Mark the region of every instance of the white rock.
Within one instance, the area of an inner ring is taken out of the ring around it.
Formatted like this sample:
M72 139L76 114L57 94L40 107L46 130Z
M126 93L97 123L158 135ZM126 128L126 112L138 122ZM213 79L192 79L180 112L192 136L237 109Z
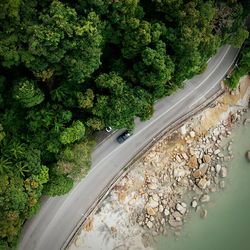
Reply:
M153 200L157 202L159 201L159 196L157 194L153 194L152 197Z
M173 227L177 227L182 226L182 221L169 220L169 224Z
M213 131L213 135L216 136L218 136L220 133L219 128L215 128Z
M80 237L77 237L77 238L74 243L76 247L80 247L82 245L82 241Z
M186 160L188 160L188 157L186 153L182 153L182 157Z
M152 199L151 198L147 204L147 207L155 208L158 207L158 202Z
M175 178L180 177L182 177L186 175L186 171L182 168L175 168L173 172L173 174Z
M225 178L227 175L227 169L224 167L222 167L220 173L220 177Z
M215 168L216 172L219 173L221 169L221 165L219 164L217 164Z
M149 183L151 184L148 184L148 188L152 190L154 190L158 188L157 184L153 183Z
M179 211L182 215L185 214L186 210L186 208L184 208L179 202L176 206L177 211Z
M175 157L177 161L177 162L181 163L182 161L179 155L175 155L177 156Z
M206 194L205 194L201 196L200 201L203 203L211 201L210 200L210 196Z
M201 219L202 218L206 218L208 213L206 209L203 209L200 214Z
M194 208L196 208L198 204L196 200L194 200L191 202L191 206Z
M194 138L195 136L195 132L193 131L190 132L190 137Z
M204 178L203 178L199 180L198 184L197 184L199 188L204 189L209 186L210 183Z
M166 219L162 218L160 223L163 225L165 224L165 220Z
M193 154L194 156L195 152L193 148L189 148L189 151L192 156Z
M160 213L163 212L164 209L162 205L159 206L159 211Z
M148 221L147 224L146 224L149 229L151 229L153 225L154 224L150 221Z
M214 152L215 156L216 155L220 153L220 149L216 149Z
M178 211L174 211L171 215L172 218L173 216L176 220L180 221L178 220L181 220L182 214ZM171 219L171 218L170 217L170 219Z
M223 158L225 156L221 153L220 153L217 155L221 158Z
M184 135L187 133L186 125L183 125L180 129L181 134Z
M187 204L183 202L181 202L182 207L186 208L187 206Z
M165 207L164 212L165 216L168 216L170 213L170 211L166 208Z

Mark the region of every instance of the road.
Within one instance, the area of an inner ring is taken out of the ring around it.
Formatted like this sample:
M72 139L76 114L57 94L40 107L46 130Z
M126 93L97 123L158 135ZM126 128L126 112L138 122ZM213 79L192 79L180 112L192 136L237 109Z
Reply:
M154 107L155 111L153 117L149 120L143 123L136 119L136 127L134 131L134 135L122 144L116 143L116 137L123 131L121 130L112 135L95 149L92 155L93 161L91 170L84 180L77 184L69 194L61 197L49 198L43 200L41 210L33 219L28 221L24 226L21 241L19 245L19 250L54 250L61 249L65 242L69 237L83 216L109 182L113 179L123 166L127 163L147 145L159 131L189 112L215 93L220 90L220 82L224 77L228 70L233 64L239 50L224 45L219 51L208 63L208 68L204 73L193 78L187 81L184 89L178 91L174 94L157 102Z

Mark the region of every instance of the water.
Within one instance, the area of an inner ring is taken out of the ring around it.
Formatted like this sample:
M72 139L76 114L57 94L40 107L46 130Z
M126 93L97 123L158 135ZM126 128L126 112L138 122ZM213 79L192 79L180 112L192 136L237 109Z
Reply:
M194 214L190 220L186 224L180 237L176 238L173 236L161 237L157 243L155 249L160 250L250 250L250 164L246 159L245 154L247 150L250 150L250 124L234 129L232 135L233 141L233 151L235 158L228 164L229 168L229 174L226 180L226 186L225 190L212 195L212 201L207 205L208 215L206 219L199 218L198 214ZM248 112L248 118L250 115Z

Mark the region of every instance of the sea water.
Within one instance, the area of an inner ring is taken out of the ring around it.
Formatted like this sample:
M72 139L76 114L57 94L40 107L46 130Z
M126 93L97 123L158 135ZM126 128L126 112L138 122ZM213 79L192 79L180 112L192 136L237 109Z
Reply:
M224 190L211 195L211 200L206 206L208 213L207 218L201 219L197 213L193 212L191 217L185 225L180 236L176 237L172 235L158 238L154 248L158 250L250 250L250 163L246 158L245 154L250 148L250 122L244 126L242 125L237 126L233 129L230 137L233 141L232 148L234 159L229 162L225 162L228 168L228 176L225 181L226 185ZM248 112L247 117L250 118L250 112Z

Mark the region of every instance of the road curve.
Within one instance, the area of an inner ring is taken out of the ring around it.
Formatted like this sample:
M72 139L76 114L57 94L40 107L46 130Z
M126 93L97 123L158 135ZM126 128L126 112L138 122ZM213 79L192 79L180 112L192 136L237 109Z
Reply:
M91 170L84 180L77 184L69 194L59 197L43 199L40 212L32 219L26 222L23 229L21 239L18 248L20 250L58 250L62 248L65 242L69 237L76 226L83 216L109 182L113 179L123 166L127 163L142 150L144 146L148 144L158 132L192 110L220 90L220 82L233 64L238 53L238 49L233 48L229 46L223 46L214 57L209 60L207 70L203 73L187 81L184 89L177 91L176 93L157 102L154 107L155 111L153 117L149 120L145 122L136 121L136 127L134 131L134 135L122 144L116 143L116 137L121 131L115 133L97 147L92 154L93 161Z

